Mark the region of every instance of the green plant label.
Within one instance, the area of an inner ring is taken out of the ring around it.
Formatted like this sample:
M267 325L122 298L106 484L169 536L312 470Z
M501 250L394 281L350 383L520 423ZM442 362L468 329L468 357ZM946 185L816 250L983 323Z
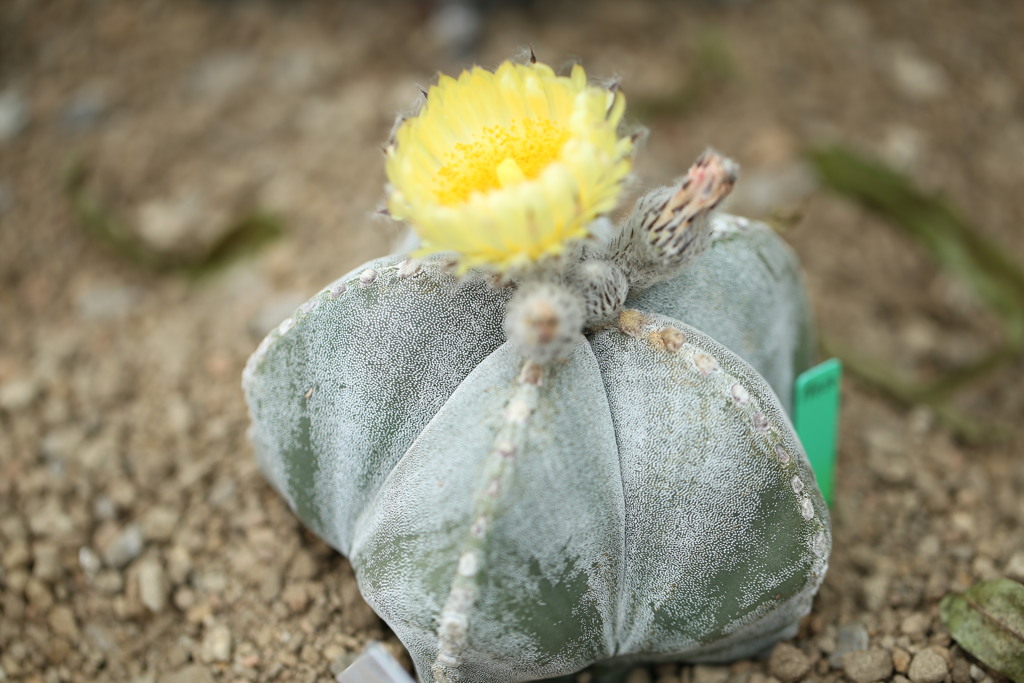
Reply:
M842 364L838 358L831 358L801 373L795 381L793 406L794 426L807 454L823 497L831 505L837 449Z

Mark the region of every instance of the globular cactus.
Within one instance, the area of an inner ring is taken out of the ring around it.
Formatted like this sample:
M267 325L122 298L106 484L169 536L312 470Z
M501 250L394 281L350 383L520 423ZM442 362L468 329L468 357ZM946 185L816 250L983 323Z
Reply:
M765 225L711 212L737 179L733 163L709 151L678 184L645 195L622 226L603 238L592 225L613 207L627 170L632 140L618 136L622 94L588 85L579 68L567 79L533 63L503 65L494 74L477 69L432 87L423 113L400 128L388 152L391 214L408 221L424 240L423 251L374 260L325 288L268 336L247 364L243 381L252 416L251 438L265 474L309 528L350 558L364 596L404 642L423 681L529 681L568 674L588 666L664 660L721 661L752 655L795 632L824 576L831 542L828 513L787 413L792 380L810 364L812 343L807 299L792 251ZM544 115L525 127L516 118L544 104Z

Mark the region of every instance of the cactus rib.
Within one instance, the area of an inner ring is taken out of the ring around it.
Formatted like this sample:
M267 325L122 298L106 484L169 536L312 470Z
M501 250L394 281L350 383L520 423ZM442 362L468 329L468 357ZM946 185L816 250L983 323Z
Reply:
M517 452L524 446L527 422L536 408L538 391L543 379L544 371L542 366L528 359L518 375L514 392L505 408L502 424L498 430L491 450L484 463L481 485L474 494L471 527L463 542L450 592L440 616L438 628L438 654L431 669L438 683L456 683L460 678L458 670L462 660L461 653L468 645L469 612L475 602L477 587L476 576L484 557L484 547L498 501L510 478Z

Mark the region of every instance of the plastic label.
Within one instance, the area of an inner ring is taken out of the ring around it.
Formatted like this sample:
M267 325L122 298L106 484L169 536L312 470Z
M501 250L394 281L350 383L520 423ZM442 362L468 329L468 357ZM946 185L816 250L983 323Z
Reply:
M338 683L415 683L414 681L391 654L378 643L372 642L367 645L365 650L353 664L335 678Z
M842 365L839 359L832 358L800 374L796 380L794 390L793 411L794 425L813 469L820 490L826 502L831 505L837 451Z

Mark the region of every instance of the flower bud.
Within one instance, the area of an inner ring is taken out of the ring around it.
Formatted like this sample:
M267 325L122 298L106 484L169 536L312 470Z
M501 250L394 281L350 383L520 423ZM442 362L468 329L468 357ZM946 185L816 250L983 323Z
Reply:
M643 288L672 277L705 250L710 240L711 224L707 217L731 191L738 177L738 164L710 149L702 154L677 185L658 189L647 194L638 201L633 213L628 219L619 242L612 248L612 257L626 272L632 287Z

